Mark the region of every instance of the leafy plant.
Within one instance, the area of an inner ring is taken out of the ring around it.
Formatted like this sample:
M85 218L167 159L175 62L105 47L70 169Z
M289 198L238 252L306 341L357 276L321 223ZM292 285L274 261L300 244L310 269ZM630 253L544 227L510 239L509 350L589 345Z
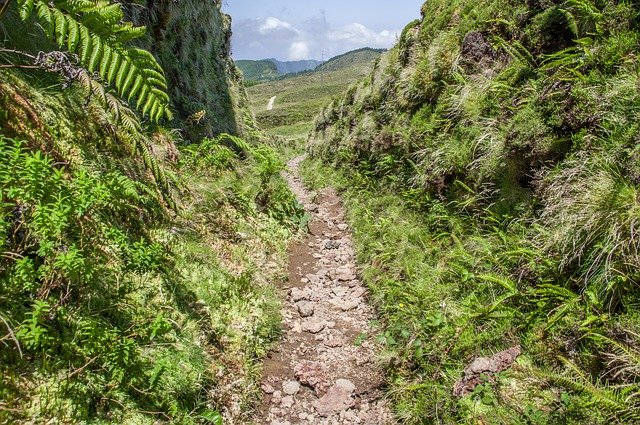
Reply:
M126 45L130 41L144 35L145 27L136 27L129 23L123 22L124 16L121 4L103 0L96 1L86 0L72 0L58 1L53 3L40 0L17 0L20 17L26 21L32 16L36 16L47 37L54 41L58 46L76 54L81 64L85 66L90 74L95 73L114 88L120 96L136 100L136 107L155 121L165 118L171 119L171 113L168 106L169 99L166 93L167 84L162 69L154 58L148 51Z

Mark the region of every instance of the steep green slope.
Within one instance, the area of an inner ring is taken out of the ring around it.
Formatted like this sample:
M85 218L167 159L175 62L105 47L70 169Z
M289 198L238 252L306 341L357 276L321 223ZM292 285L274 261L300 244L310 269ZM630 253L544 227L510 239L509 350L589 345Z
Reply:
M278 78L281 74L278 72L276 64L268 60L239 60L235 63L241 71L246 85L254 83L274 80Z
M271 82L264 83L247 88L248 95L251 107L259 127L274 134L287 137L291 139L304 139L311 128L313 119L317 113L335 97L339 96L351 85L369 73L373 64L373 60L366 62L358 61L334 71L316 71ZM272 110L266 110L272 96L277 96Z
M640 34L639 1L517 1L501 0L451 1L435 0L424 3L422 17L405 28L396 47L384 56L371 74L330 104L317 118L309 138L310 156L340 168L351 213L364 277L372 289L387 329L383 337L389 349L389 381L398 416L409 423L629 423L638 421L639 367L640 238L639 154L640 70L636 57ZM509 371L481 379L464 397L452 396L454 385L472 360L518 345L523 353ZM309 181L329 173L315 159L307 164Z
M142 45L157 57L170 82L168 90L176 118L174 126L182 128L191 141L197 141L203 137L212 137L220 133L249 134L254 128L253 118L248 109L241 74L230 57L231 21L229 16L221 12L221 1L205 2L191 0L176 2L171 0L139 1L124 0L129 16L135 23L147 26L147 35Z
M334 57L319 66L314 70L319 71L334 71L350 67L356 64L365 63L371 63L378 59L382 53L386 51L386 49L375 49L367 47L355 50Z
M94 73L82 73L84 60L58 53L41 55L60 45L65 50L69 44L60 30L74 24L88 28L76 46L90 45L95 69L119 69L105 55L105 46L119 37L108 29L118 20L118 3L38 2L39 19L20 20L16 7L30 4L29 0L14 1L0 19L0 371L0 423L222 423L247 423L246 412L258 393L256 363L279 333L279 308L269 282L283 276L286 242L296 228L303 213L278 174L283 166L270 148L225 135L188 145L178 131L157 126L130 109L122 97ZM233 88L222 83L236 79L233 68L220 68L229 58L219 57L197 67L223 73L206 77L221 82L217 99L234 99ZM191 82L199 75L177 72L168 79L169 90L177 96ZM241 102L224 103L208 97L211 107L242 116ZM199 3L182 2L184 9L173 9L175 22L198 10ZM44 32L50 19L63 20L68 24L56 26L57 38L48 42ZM224 26L207 28L214 40L225 39ZM125 44L116 46L123 52L131 35L119 30ZM199 38L198 34L184 34L184 38ZM189 62L169 66L187 68Z

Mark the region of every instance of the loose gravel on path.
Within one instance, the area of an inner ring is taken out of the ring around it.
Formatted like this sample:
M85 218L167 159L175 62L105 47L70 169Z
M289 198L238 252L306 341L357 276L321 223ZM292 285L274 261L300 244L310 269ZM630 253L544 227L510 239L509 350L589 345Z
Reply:
M339 197L333 189L322 190L314 200L301 182L298 173L298 168L303 156L290 161L284 175L291 189L312 215L307 236L292 245L289 256L289 281L282 287L286 298L283 307L283 335L279 347L266 359L262 383L263 399L256 415L256 423L271 425L316 424L368 424L382 425L395 423L385 401L382 397L383 372L375 363L375 331L369 323L375 318L373 310L367 303L367 291L356 275L355 255L349 228L344 219L344 211Z

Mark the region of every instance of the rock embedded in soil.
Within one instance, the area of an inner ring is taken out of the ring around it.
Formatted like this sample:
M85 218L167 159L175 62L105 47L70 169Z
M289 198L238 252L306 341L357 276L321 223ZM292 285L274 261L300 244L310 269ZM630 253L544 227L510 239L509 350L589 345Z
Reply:
M344 383L340 385L337 383L330 388L314 405L318 414L323 417L328 417L352 407L356 403L352 396L353 390L356 388L349 381L343 380L351 384L350 386Z
M282 391L286 394L290 396L292 396L298 393L300 389L300 383L296 381L288 381L283 384L283 388Z
M353 300L345 300L340 303L340 309L345 312L348 311L356 309L360 304L361 303L357 300L351 299Z
M345 379L338 379L335 384L335 386L341 389L346 391L350 394L351 394L355 391L356 387L352 381Z
M356 279L356 275L351 270L343 268L339 268L338 270L337 268L335 275L335 279L339 281L352 281Z
M263 383L261 386L262 391L267 394L273 394L275 390L273 386L268 383Z
M290 292L292 300L296 302L303 300L308 300L310 295L308 291L303 289L297 288L292 288Z
M294 404L294 400L292 396L285 396L287 397L283 397L281 401L281 405L282 409L290 409Z
M314 312L314 304L310 302L304 301L300 301L296 303L296 306L301 317L305 318L308 317L313 316Z
M482 383L482 375L490 376L503 371L511 367L521 353L521 347L517 345L508 349L498 353L490 357L480 357L473 360L471 364L464 369L464 376L454 384L452 394L457 397L462 397L471 393L478 384Z
M324 245L325 249L329 250L338 249L340 246L340 242L333 240L327 240L329 241L325 241Z
M303 331L305 331L309 332L313 334L317 334L321 332L326 326L324 322L317 320L313 320L313 319L303 323L302 327Z
M324 392L328 386L327 379L327 373L321 363L314 361L304 361L294 366L294 375L302 385L306 385L313 389L316 394L320 394Z

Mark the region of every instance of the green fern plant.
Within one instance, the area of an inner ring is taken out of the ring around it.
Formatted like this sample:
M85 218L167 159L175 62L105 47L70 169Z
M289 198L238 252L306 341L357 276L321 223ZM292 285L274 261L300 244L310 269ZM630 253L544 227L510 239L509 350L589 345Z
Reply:
M616 418L624 421L624 423L635 423L640 420L640 411L637 400L638 390L638 384L619 386L614 386L600 380L593 381L581 370L572 362L560 356L560 360L565 364L567 371L565 374L554 372L533 371L534 374L576 392L583 394L586 398L585 407L597 407L608 413L611 418Z
M172 180L168 175L164 167L160 166L152 151L151 143L135 113L117 97L107 91L103 85L92 77L86 70L79 70L77 78L87 94L98 102L100 106L110 113L113 119L118 125L117 134L120 140L126 143L131 152L137 153L142 159L146 167L152 174L165 201L169 207L175 210L177 206L170 193Z
M121 4L103 0L65 0L50 2L39 0L17 0L20 17L25 21L34 15L42 27L47 37L54 41L59 47L77 55L79 61L91 73L96 73L122 97L130 101L135 100L136 108L156 122L163 118L172 119L168 104L170 99L166 93L167 84L162 69L151 53L142 49L125 45L126 43L143 35L146 28L133 26L130 22L123 22L124 16Z

